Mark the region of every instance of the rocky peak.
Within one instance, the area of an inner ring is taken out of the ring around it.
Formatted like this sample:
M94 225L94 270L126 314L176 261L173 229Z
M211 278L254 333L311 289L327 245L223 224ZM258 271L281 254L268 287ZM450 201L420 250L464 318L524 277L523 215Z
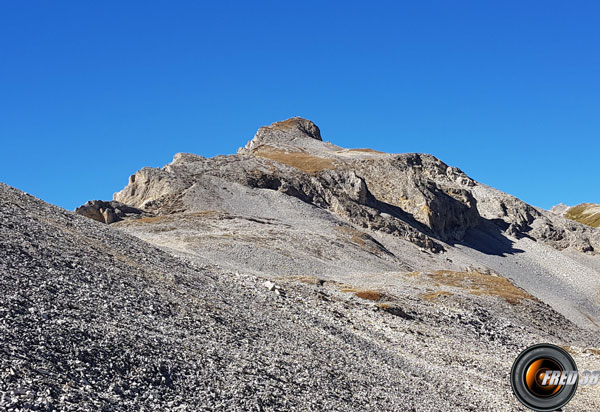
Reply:
M268 126L264 126L259 129L253 139L247 143L245 147L239 151L250 151L264 145L279 147L288 145L301 147L313 143L316 141L322 142L320 130L316 124L309 120L299 117L294 117L286 120L273 123Z
M564 216L564 215L570 207L570 206L567 205L563 203L559 203L551 208L549 211L555 214L559 214L558 215Z

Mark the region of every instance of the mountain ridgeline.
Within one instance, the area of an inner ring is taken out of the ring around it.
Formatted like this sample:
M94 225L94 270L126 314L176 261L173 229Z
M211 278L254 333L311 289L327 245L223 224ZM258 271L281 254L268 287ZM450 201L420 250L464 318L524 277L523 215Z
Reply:
M217 186L237 184L250 189L274 190L319 208L328 210L345 220L360 227L391 234L410 241L423 248L438 252L444 248L442 242L454 243L464 241L467 230L478 227L516 237L526 236L549 245L559 250L568 249L591 253L600 253L600 236L598 232L556 217L552 214L524 203L516 198L474 181L457 168L449 166L433 156L425 154L387 154L368 149L345 149L322 141L320 130L313 122L300 118L292 118L259 129L254 138L236 154L206 158L192 154L178 153L170 164L162 168L144 168L130 177L129 185L115 195L114 200L157 216L206 210L214 201L211 197L220 190ZM124 209L117 206L117 213Z
M206 158L195 154L177 153L171 163L161 168L143 168L131 176L126 187L114 195L114 201L89 203L77 211L115 222L116 227L175 252L212 264L225 265L231 269L275 277L308 275L352 284L385 278L387 273L399 270L411 271L472 269L504 276L540 299L553 302L555 309L582 325L596 328L600 317L596 293L598 287L597 264L600 251L600 231L551 212L534 207L512 196L473 180L458 168L446 164L432 155L414 153L390 154L364 148L348 149L323 141L321 129L309 120L296 117L260 128L252 139L235 154Z

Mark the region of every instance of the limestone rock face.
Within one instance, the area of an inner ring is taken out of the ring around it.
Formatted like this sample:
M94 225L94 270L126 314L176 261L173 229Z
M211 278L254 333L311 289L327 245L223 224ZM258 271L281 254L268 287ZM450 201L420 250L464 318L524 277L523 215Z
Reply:
M549 211L556 214L563 216L564 216L565 212L571 207L563 203L561 203L552 207Z
M302 144L303 140L307 140L313 139L318 141L322 141L320 130L312 121L298 117L294 117L283 121L273 123L269 126L265 126L260 128L253 139L247 143L243 150L250 151L264 145L274 144L279 145L286 143L297 146Z

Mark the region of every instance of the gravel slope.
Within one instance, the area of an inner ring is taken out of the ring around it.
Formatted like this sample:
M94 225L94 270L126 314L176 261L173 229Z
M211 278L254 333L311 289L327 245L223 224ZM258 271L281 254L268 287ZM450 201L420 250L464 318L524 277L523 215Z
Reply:
M598 364L598 357L588 351L598 337L579 328L534 298L511 304L498 297L460 292L429 301L420 297L429 278L402 274L407 293L385 297L386 305L358 298L333 282L280 280L275 287L255 275L232 273L215 266L201 266L176 257L116 229L57 208L0 183L0 340L0 410L90 411L151 410L195 411L200 410L306 410L509 411L522 410L511 395L507 377L513 358L528 344L545 340L570 346L590 366ZM572 403L574 410L589 410L600 407L596 392L581 392Z

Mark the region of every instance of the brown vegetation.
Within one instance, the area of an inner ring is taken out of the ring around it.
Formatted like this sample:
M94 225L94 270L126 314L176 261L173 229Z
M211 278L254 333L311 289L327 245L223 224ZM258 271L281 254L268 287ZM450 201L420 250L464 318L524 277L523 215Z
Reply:
M264 127L275 130L283 130L290 129L294 128L298 126L298 118L290 118L285 120L276 122L268 126L264 126Z
M594 348L588 348L584 350L584 352L591 353L597 356L600 356L600 349Z
M374 301L378 301L384 299L386 296L382 293L377 291L371 290L362 290L354 292L355 296L362 299Z
M325 282L325 280L321 279L311 276L301 275L297 275L299 276L294 276L278 278L278 279L287 280L291 280L312 285L317 285L322 286Z
M477 271L460 272L440 270L428 275L428 276L438 283L443 285L467 289L471 293L475 295L486 295L499 297L512 304L516 304L524 299L534 300L535 298L524 290L517 287L506 278L489 274L483 274Z
M376 153L379 154L385 154L385 152L383 152L368 148L356 148L354 149L347 149L348 151L355 152Z
M167 215L162 215L164 216L145 217L133 220L130 220L127 222L151 223L153 223L166 220L170 217Z
M175 216L171 215L162 215L150 217L145 217L137 219L127 220L128 223L154 223L158 222L167 221L177 218L178 219L182 217L214 217L219 215L223 215L223 213L215 210L202 210L196 212L188 213L181 215L179 214Z
M582 204L578 205L571 208L566 212L565 217L578 222L584 224L594 227L600 227L600 206L595 204L587 203Z
M295 168L307 173L315 173L327 169L334 169L335 167L333 159L319 157L300 152L288 152L266 145L258 148L253 151L255 155L275 161Z
M349 236L351 241L356 244L360 246L365 246L365 241L369 239L369 235L359 230L349 226L340 226L336 227L337 232L338 231Z
M426 293L421 295L421 298L428 301L436 300L438 297L443 296L450 296L455 295L451 292L447 291L436 291L438 292Z

